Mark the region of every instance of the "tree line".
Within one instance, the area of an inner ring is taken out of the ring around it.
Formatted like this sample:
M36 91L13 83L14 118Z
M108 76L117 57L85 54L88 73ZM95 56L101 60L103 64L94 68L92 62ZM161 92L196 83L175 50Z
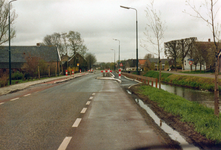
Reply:
M68 55L66 56L73 57L77 55L77 54L82 56L86 61L89 69L91 69L93 64L97 61L95 55L91 53L88 53L88 49L86 45L85 46L84 41L81 37L81 35L79 32L71 31L67 32L69 33L60 33L56 32L50 35L46 35L43 40L43 45L55 45L58 49L61 56L64 55ZM75 67L77 63L77 59L75 59L74 61L74 65Z
M193 60L193 64L195 67L195 71L198 63L200 66L200 71L202 70L201 66L205 63L206 63L206 65L211 67L214 69L213 67L215 66L215 55L216 49L214 43L210 42L203 42L197 41L197 38L195 37L191 37L189 38L182 39L176 40L174 40L167 42L164 43L164 52L166 56L171 58L174 60L174 64L176 71L177 69L177 65L178 59L181 59L182 67L184 71L185 69L184 60L187 56L191 59ZM191 66L191 71L192 69L192 64Z

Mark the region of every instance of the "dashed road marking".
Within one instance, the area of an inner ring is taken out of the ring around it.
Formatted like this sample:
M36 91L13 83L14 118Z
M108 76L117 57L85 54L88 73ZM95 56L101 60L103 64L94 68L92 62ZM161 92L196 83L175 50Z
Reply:
M94 98L92 97L88 98L91 100Z
M85 113L87 109L88 108L83 108L81 112L81 113Z
M5 103L3 102L1 103L0 104L1 105L3 105Z
M23 96L25 97L30 96L32 94L27 94L25 95Z
M19 99L19 97L15 98L10 100L10 101L14 101Z
M91 94L94 96L95 96L95 93Z
M74 127L78 127L82 119L81 118L77 118L73 125L71 126Z
M72 138L73 137L65 137L63 141L59 147L58 150L65 150L70 142Z
M91 102L89 101L87 101L86 105L90 105Z

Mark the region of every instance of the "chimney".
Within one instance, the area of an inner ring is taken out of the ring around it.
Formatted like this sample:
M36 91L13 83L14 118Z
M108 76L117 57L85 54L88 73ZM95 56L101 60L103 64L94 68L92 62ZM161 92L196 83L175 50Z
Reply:
M211 41L209 37L208 42L210 42Z
M36 44L38 48L39 47L42 45L39 43Z

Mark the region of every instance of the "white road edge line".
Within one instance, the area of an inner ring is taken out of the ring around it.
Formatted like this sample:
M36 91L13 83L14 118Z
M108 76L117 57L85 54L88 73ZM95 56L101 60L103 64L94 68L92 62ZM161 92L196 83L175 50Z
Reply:
M87 101L86 105L90 105L90 101Z
M26 97L32 94L27 94L23 96Z
M82 119L81 118L77 118L73 125L71 126L74 127L78 127Z
M63 141L59 147L58 150L65 150L70 142L72 138L73 137L65 137Z
M87 109L88 108L83 108L81 112L81 113L85 113Z
M0 104L1 105L3 105L5 103L3 102L1 103Z
M9 100L11 101L14 101L20 98L18 97L13 99Z
M91 100L94 98L92 97L88 98Z

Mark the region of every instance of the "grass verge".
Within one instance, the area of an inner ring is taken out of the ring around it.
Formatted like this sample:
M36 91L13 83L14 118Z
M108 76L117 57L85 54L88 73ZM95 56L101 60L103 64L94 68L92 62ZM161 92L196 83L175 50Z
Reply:
M157 89L146 85L142 85L139 89L139 93L149 97L149 99L158 103L158 106L164 109L165 111L181 118L181 121L186 122L193 125L195 129L195 131L203 135L207 138L216 141L217 143L221 143L221 127L220 129L221 121L221 114L218 119L214 114L214 113L213 109L209 108L198 103L189 101L179 96L173 94L166 91Z
M177 85L189 87L197 89L207 90L212 91L214 91L214 79L212 78L199 77L195 76L181 75L177 75L169 73L161 73L161 81L165 83ZM159 72L155 71L148 71L144 76L156 78L160 79L159 78ZM220 86L221 84L221 80L219 80L219 84ZM221 89L221 88L219 85L219 92Z

